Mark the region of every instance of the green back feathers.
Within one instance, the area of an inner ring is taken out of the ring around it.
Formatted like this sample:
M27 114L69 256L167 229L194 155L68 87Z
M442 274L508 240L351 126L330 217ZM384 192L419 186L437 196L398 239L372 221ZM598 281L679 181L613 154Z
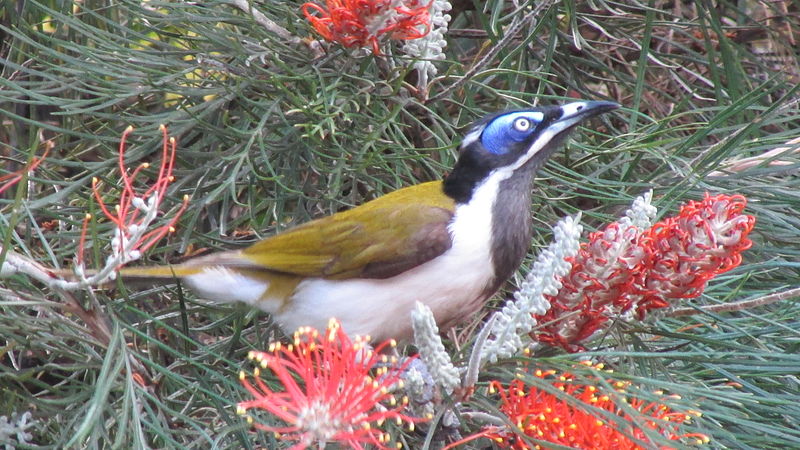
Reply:
M258 267L288 274L336 279L345 279L354 277L381 278L391 277L437 256L449 248L451 243L447 227L455 207L454 201L442 193L442 181L434 181L398 190L352 209L306 223L259 242L241 251L239 256Z

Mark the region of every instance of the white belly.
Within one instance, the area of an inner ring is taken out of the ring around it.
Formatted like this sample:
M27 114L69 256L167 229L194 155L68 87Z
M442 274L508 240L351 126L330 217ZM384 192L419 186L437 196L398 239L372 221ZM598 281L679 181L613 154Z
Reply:
M474 313L482 305L485 287L494 275L491 264L486 264L486 255L481 258L456 251L452 251L409 271L388 279L327 280L321 279L311 279L301 282L289 307L275 314L275 318L284 330L293 330L300 326L308 325L323 330L331 317L339 319L348 335L369 335L378 343L388 338L407 339L411 333L411 312L417 300L430 307L439 323Z

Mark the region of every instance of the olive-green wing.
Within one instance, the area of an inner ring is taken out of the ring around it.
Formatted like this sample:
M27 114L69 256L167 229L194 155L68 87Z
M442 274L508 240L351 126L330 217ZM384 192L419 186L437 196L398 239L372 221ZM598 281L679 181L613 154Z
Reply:
M283 273L335 279L344 279L357 277L372 278L386 278L394 276L432 259L449 249L452 243L447 227L453 215L454 203L441 192L441 182L431 182L396 191L353 209L310 222L261 241L241 251L238 255L254 266Z

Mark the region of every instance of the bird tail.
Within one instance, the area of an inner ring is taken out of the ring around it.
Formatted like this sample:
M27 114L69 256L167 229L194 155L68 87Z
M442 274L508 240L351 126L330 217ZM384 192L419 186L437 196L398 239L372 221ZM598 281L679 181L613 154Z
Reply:
M198 273L203 270L203 266L181 264L176 265L145 266L137 267L123 267L117 270L117 276L124 280L139 283L168 284L176 282L178 279ZM55 276L62 279L76 282L77 278L73 271L68 269L53 270ZM88 269L84 271L86 277L93 277L98 271L95 270Z
M259 266L254 266L252 262L242 259L237 251L219 252L193 258L183 263L170 265L121 267L118 271L118 275L124 279L134 281L141 280L145 281L150 280L166 283L173 282L178 279L204 272L211 267L230 267L242 270L248 269L261 270Z
M163 265L120 267L116 274L125 281L140 283L167 284L174 283L179 279L206 271L210 267L223 266L236 268L240 270L260 270L262 269L239 257L238 252L219 252L190 259L186 262L172 265ZM55 273L63 279L76 280L75 275L69 270L60 270ZM94 275L96 271L86 270L86 277Z
M118 270L118 275L125 280L138 281L158 281L168 283L177 279L196 274L204 270L203 266L179 264L180 265L145 266L123 267Z

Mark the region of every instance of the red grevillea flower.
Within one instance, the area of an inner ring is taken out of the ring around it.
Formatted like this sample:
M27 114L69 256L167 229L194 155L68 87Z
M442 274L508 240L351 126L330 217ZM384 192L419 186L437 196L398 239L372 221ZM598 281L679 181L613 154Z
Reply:
M588 243L583 244L578 255L572 261L571 273L562 280L562 287L558 294L549 298L551 306L547 313L536 318L544 326L537 332L536 339L571 351L580 350L580 344L605 326L608 319L624 313L634 314L640 319L653 310L668 307L677 300L698 297L710 279L741 264L741 253L753 244L748 237L755 223L755 217L743 213L747 200L741 195L711 195L707 193L702 201L691 201L682 207L678 215L666 219L643 231L624 221L612 223L603 230L590 234Z
M169 184L174 180L173 171L177 148L176 140L168 136L166 126L160 125L162 136L162 158L155 181L140 193L136 186L137 178L142 172L150 167L149 163L142 163L130 173L125 163L126 139L133 131L133 127L128 127L122 134L119 146L118 164L122 186L117 204L111 210L107 205L101 193L101 183L97 178L93 178L92 183L93 194L104 216L115 224L115 236L112 240L113 258L117 258L120 265L138 258L140 254L150 248L168 233L174 231L174 225L188 206L189 196L184 196L182 205L166 224L149 230L149 225L155 220ZM84 220L76 261L80 265L83 261L83 255L88 225L93 216L87 214Z
M255 422L250 415L247 420L259 429L275 433L277 437L298 442L293 448L298 449L334 441L355 448L362 448L361 444L369 444L382 449L386 448L392 437L380 428L387 419L401 424L405 421L413 431L415 419L402 413L408 404L407 396L397 400L390 390L402 386L401 376L410 359L397 366L397 360L378 353L387 347L397 345L392 341L386 341L372 350L368 344L368 339L357 337L352 341L333 319L322 337L317 330L306 327L295 332L292 345L271 344L268 352L250 352L248 358L261 364L254 371L254 384L250 382L244 372L240 373L241 382L255 399L238 403L237 412L243 414L252 409L265 410L285 422L286 426L272 426ZM281 388L273 391L260 377L260 368L272 370Z
M752 241L747 237L755 224L755 216L742 214L746 204L746 198L740 195L729 196L721 194L713 197L707 193L702 201L691 201L682 207L679 214L656 224L644 233L643 241L652 254L650 266L638 287L643 299L637 301L637 312L641 318L647 311L668 306L666 299L697 298L703 291L708 280L719 274L737 267L742 261L741 253L752 246Z
M523 435L536 440L581 449L613 449L618 450L652 448L651 442L643 428L654 431L668 440L690 441L696 444L708 443L709 438L701 434L679 432L678 425L700 416L699 411L676 412L660 402L648 402L628 395L624 389L631 385L626 382L611 380L606 382L614 388L613 392L605 393L601 387L576 381L571 373L558 374L555 370L546 371L536 370L534 376L554 381L553 386L564 393L556 395L533 386L527 386L521 379L515 379L506 386L497 381L491 381L489 388L489 394L499 393L501 402L499 409L516 428L492 426L455 444L483 437L493 440L502 448L511 448L518 450L541 447L523 439ZM611 420L599 414L594 408L609 412L620 419ZM628 409L619 407L621 401L637 412L632 417Z
M308 2L302 5L303 13L313 26L326 40L336 42L346 47L362 47L371 46L374 54L380 54L378 38L388 34L392 39L405 40L421 38L430 31L431 21L429 9L430 3L419 0L325 0L325 7L313 2Z

